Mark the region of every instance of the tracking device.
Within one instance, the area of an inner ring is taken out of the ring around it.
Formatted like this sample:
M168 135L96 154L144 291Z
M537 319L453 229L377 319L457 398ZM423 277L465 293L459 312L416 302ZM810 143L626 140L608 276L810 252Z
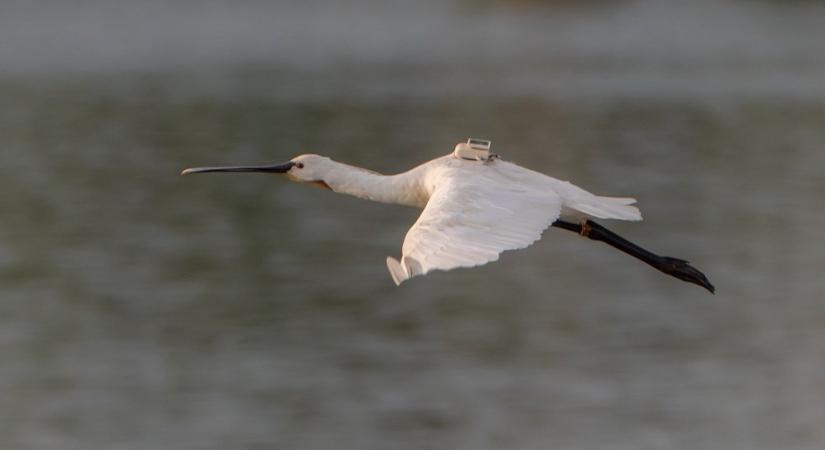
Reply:
M454 156L461 159L484 162L488 162L497 158L499 156L490 152L492 141L475 138L469 138L467 142L457 144L454 151Z

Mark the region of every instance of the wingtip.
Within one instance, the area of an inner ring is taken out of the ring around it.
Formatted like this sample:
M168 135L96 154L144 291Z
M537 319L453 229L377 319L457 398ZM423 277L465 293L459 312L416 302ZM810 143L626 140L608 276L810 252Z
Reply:
M409 277L406 271L399 261L392 257L387 256L386 262L388 269L391 275L392 279L396 286L398 286L405 281Z

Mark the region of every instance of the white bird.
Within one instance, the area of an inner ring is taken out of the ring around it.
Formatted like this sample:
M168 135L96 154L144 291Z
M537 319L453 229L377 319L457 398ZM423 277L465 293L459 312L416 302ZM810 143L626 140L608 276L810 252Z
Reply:
M386 175L334 161L330 158L313 154L300 155L285 163L276 165L207 167L185 169L182 174L217 172L247 172L282 173L294 181L313 184L341 193L379 202L423 208L423 212L404 238L400 260L388 256L386 262L393 281L398 285L411 278L434 271L476 266L497 260L503 251L525 248L540 238L544 230L553 225L611 245L673 276L704 287L712 292L714 288L703 274L682 260L656 255L635 245L593 222L590 218L637 221L643 220L634 198L598 196L574 185L508 162L489 152L490 141L471 139L457 145L453 153L431 160L401 174Z

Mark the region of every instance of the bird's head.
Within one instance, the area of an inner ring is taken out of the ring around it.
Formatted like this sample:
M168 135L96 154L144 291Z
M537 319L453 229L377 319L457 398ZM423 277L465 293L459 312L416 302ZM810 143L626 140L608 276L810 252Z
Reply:
M306 183L313 183L326 188L330 189L325 180L335 164L331 159L319 155L311 154L305 154L296 157L282 164L268 165L233 166L206 167L190 168L183 170L181 174L185 175L197 173L224 172L243 172L284 174L290 179L294 181Z

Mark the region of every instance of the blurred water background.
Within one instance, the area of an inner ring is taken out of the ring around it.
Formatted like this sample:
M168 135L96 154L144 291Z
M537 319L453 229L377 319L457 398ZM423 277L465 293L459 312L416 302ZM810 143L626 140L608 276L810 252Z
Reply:
M654 1L238 1L0 2L0 449L547 449L825 449L825 207L825 6L822 2L738 0ZM505 254L499 262L477 269L440 273L393 287L383 261L396 253L418 211L346 198L264 175L178 177L186 165L281 162L298 153L315 152L384 172L397 172L444 153L469 136L489 138L504 157L602 193L638 197L646 222L608 225L654 251L690 259L718 286L717 296L664 276L608 247L553 229L530 250Z

